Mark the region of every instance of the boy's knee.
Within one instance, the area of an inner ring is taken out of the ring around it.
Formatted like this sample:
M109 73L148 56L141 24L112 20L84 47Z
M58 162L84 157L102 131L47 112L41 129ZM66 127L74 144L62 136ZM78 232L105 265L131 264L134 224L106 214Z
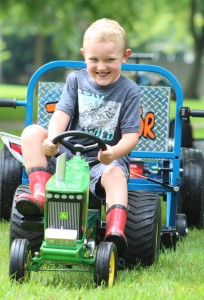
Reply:
M34 141L35 138L38 139L46 138L47 134L47 132L44 128L39 125L35 124L34 124L27 126L23 131L21 135L21 140L24 141L29 140L27 139L32 139Z
M122 180L126 180L126 177L123 171L120 167L116 166L111 166L107 168L104 173L103 176L105 178L112 181L113 180L121 181Z

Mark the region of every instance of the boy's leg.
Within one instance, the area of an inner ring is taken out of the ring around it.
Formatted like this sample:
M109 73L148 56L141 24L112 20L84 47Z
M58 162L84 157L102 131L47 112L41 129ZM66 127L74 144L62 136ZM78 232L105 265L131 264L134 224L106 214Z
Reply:
M119 257L124 257L125 252L127 247L127 241L124 232L126 222L127 208L128 202L127 179L122 169L118 166L108 166L102 175L101 180L101 186L105 189L106 197L106 204L107 208L106 217L106 230L105 241L111 241L115 243L117 247Z
M47 159L42 150L42 143L47 136L47 131L39 125L32 125L25 128L21 136L23 157L24 157L25 167L28 174L30 186L31 194L23 194L19 195L16 203L16 207L19 212L24 215L38 215L43 213L44 209L45 187L46 183L51 176L51 175L47 170Z
M107 210L113 205L118 204L124 205L126 208L128 204L128 194L127 179L125 174L123 170L118 166L113 165L109 165L105 170L102 175L101 178L101 184L104 189L105 189Z
M46 168L47 166L47 159L42 150L42 144L45 139L46 139L48 134L46 130L42 127L38 125L31 125L27 127L26 127L22 133L21 138L22 152L24 160L25 167L27 171L33 168L41 167Z

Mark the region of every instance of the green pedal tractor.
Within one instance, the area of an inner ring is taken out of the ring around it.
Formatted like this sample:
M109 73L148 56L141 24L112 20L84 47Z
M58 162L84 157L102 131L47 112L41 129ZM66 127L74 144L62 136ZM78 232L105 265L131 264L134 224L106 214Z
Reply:
M57 158L56 173L51 177L46 186L46 195L44 220L39 220L30 218L22 220L22 227L39 228L44 221L44 239L38 252L32 253L30 242L26 239L15 239L11 245L10 258L10 277L22 282L29 277L31 271L55 270L80 271L92 272L94 275L94 281L97 285L106 284L111 287L117 274L117 268L125 268L125 261L118 261L117 250L115 244L111 242L104 242L105 226L105 221L102 220L102 206L100 202L99 208L90 208L89 197L89 165L93 165L100 162L96 160L87 162L82 156L95 149L99 149L106 150L106 145L102 140L94 135L82 132L72 131L67 131L58 136L54 140L55 143L60 143L69 149L74 155L72 159L67 160L66 152ZM157 258L160 246L160 205L158 196L150 193L148 196L143 195L144 201L151 206L151 210L157 214L150 221L153 230L153 234L149 234L150 238L148 247L151 252L146 254L149 260L145 263L151 263ZM85 146L78 144L73 145L69 140L70 137L84 138L88 138L94 142L92 146ZM129 260L126 256L126 264L130 265L136 263L136 257L134 253L136 238L134 238L132 250L129 246ZM132 198L140 196L133 192L129 194ZM146 218L150 218L150 214L146 213ZM126 228L126 235L129 236L128 231ZM15 211L15 202L13 208ZM138 241L142 238L138 237Z
M97 209L89 209L89 183L90 179L89 172L89 164L94 165L97 161L86 162L81 155L94 149L99 146L102 150L106 149L106 145L96 136L79 132L66 132L55 138L54 142L62 144L74 153L73 159L66 161L66 152L57 158L56 172L47 183L46 192L44 223L44 240L39 252L34 253L32 258L30 245L27 239L15 239L12 244L10 256L10 275L21 281L28 277L31 271L40 271L46 264L46 270L53 269L53 265L57 265L61 269L65 269L69 270L74 265L82 265L89 270L94 272L94 279L97 284L101 284L103 280L110 285L112 284L116 274L117 266L117 254L115 244L107 242L101 242L96 250L96 245L98 241L97 223L100 217L100 211ZM88 137L93 140L96 144L91 147L83 147L83 145L73 145L64 138L72 136L77 137Z

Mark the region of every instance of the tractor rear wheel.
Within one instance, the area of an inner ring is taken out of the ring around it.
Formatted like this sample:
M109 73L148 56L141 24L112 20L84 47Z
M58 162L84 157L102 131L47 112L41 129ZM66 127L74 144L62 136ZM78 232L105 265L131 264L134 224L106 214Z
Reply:
M13 156L5 145L4 145L1 151L0 152L0 219L2 219L9 220L10 218L12 203L13 197L16 189L21 183L21 178L22 166L20 162Z
M32 253L39 251L41 245L44 238L44 232L42 231L36 231L26 230L22 229L21 223L23 222L24 216L19 213L16 208L16 200L20 193L30 193L30 190L29 185L20 185L16 190L13 201L10 222L10 247L13 241L13 240L21 238L23 239L27 239L31 245L31 249Z
M197 149L182 149L181 160L181 167L183 171L181 175L181 182L180 195L178 203L178 212L186 215L188 227L203 227L204 202L204 167L203 156L201 151Z
M146 266L151 265L157 260L159 253L160 249L161 211L161 204L160 200L159 195L151 192L141 191L128 191L128 203L129 205L125 230L125 234L127 238L128 246L125 259L127 266L133 266L137 264L135 263L141 262L141 264Z

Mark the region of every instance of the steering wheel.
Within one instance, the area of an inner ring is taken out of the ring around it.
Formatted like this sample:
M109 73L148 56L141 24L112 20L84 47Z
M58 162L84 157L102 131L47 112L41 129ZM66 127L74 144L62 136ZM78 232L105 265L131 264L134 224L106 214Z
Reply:
M101 149L102 151L107 150L106 144L98 137L92 134L80 131L67 131L60 134L54 138L52 142L55 144L59 143L66 147L68 149L74 154L80 155L88 153L94 150ZM95 142L95 144L92 144L88 146L86 146L79 144L74 144L66 139L67 138L72 138L70 137L77 138L87 138ZM99 163L99 159L95 159L89 162L90 167Z

